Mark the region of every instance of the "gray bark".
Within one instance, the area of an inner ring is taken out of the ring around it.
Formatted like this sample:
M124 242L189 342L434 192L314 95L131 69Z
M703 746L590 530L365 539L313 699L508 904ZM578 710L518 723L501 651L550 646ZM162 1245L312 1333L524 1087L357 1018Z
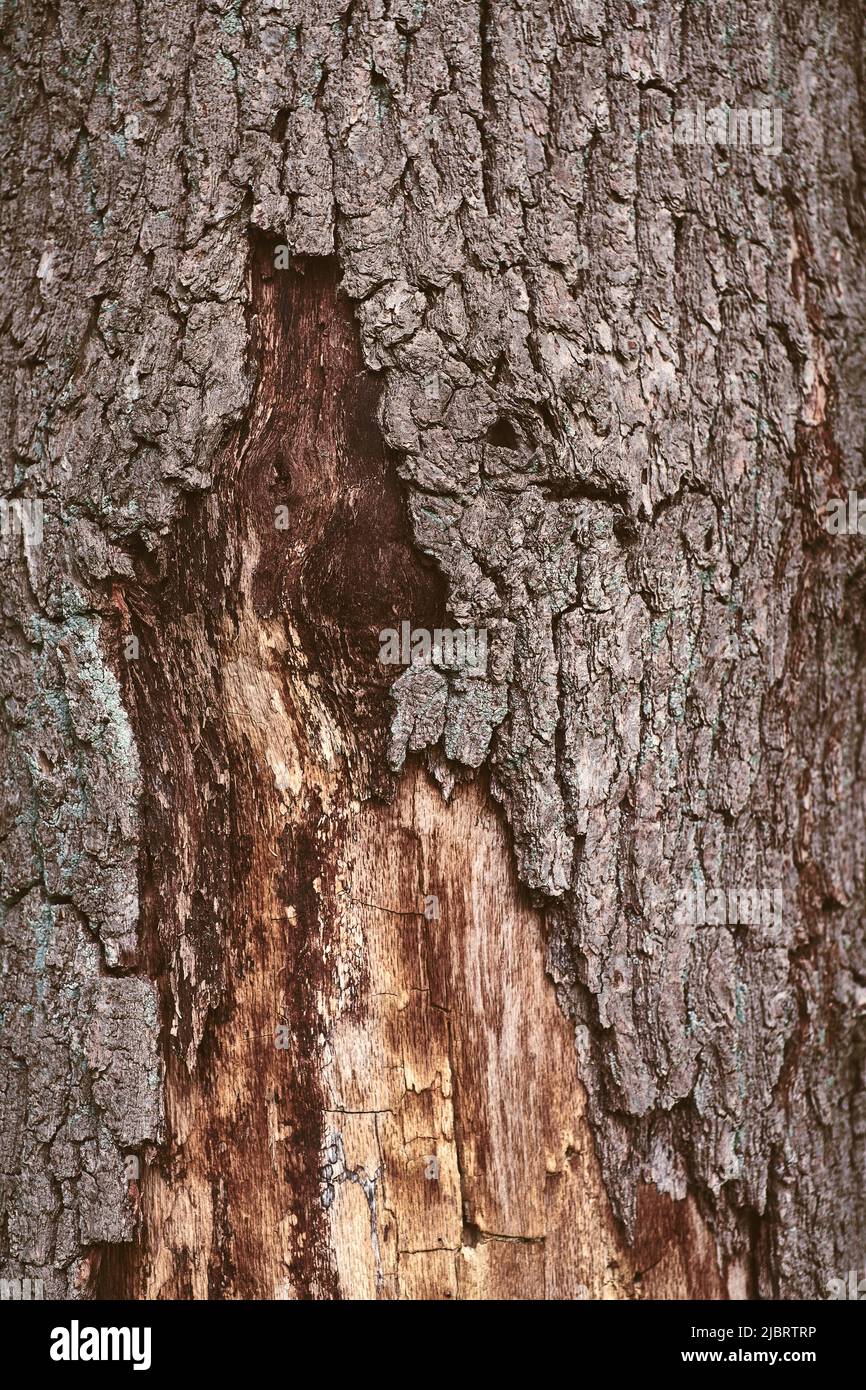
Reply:
M158 734L143 732L147 699L207 722L215 626L193 613L187 639L157 611L151 645L177 664L133 694L122 643L146 615L149 575L187 562L178 527L218 498L193 575L211 585L208 548L240 573L246 483L225 470L226 440L241 438L262 360L254 351L255 246L285 243L295 258L337 257L342 288L355 307L364 368L381 376L380 426L405 492L415 546L443 575L453 624L489 630L488 677L411 671L396 682L390 736L384 733L385 692L352 773L356 792L377 790L421 749L444 789L486 762L510 826L518 877L549 913L549 967L570 1018L607 1192L629 1238L636 1234L641 1185L696 1200L725 1261L747 1266L749 1288L764 1297L824 1295L828 1278L861 1264L866 1241L864 680L862 536L830 537L819 519L823 503L866 483L863 13L845 0L630 5L622 0L174 3L33 4L2 17L10 130L4 209L6 496L44 499L42 544L10 547L2 584L2 920L4 954L3 1277L38 1276L60 1297L93 1293L98 1250L132 1240L138 1198L123 1157L151 1158L172 1139L161 1106L165 1070L192 1067L225 988L218 915L142 933L145 892L196 881L190 866L159 864L141 881L147 829L159 821ZM699 106L782 111L781 149L674 144L674 120ZM781 892L783 913L759 928L677 922L677 893L694 884ZM157 893L153 921L175 911Z

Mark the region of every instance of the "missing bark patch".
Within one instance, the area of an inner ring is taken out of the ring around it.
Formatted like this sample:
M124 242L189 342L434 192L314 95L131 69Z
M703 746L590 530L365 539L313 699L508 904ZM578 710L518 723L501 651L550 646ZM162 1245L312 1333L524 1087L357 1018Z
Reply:
M256 385L250 413L218 459L213 491L193 499L156 564L143 562L125 598L135 645L127 686L143 763L141 899L146 958L162 994L169 1142L143 1179L141 1237L131 1257L113 1256L103 1268L102 1290L152 1297L331 1297L336 1291L322 1204L324 1129L321 1083L324 1001L338 886L336 871L347 803L370 786L373 747L385 745L389 673L377 662L379 629L411 612L434 624L442 613L442 588L411 544L403 499L376 425L377 381L363 369L351 306L339 292L336 261L307 261L286 272L274 269L273 245L261 238L251 248L250 321Z

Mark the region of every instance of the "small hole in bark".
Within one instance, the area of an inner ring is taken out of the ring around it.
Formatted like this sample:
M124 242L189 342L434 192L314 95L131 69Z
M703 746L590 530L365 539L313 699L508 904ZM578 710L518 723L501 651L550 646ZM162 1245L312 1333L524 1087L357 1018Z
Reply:
M376 111L377 118L380 122L389 110L391 105L392 95L387 79L373 68L370 75L374 106Z
M614 533L616 537L622 545L631 545L636 542L638 534L637 526L632 518L628 516L619 516L614 522Z
M579 870L584 857L586 841L586 834L579 834L575 836L574 845L574 849L573 866L575 873Z
M549 432L555 439L560 440L562 436L558 421L548 402L543 400L538 403L538 413Z
M500 417L488 430L486 438L487 443L496 447L514 450L519 448L520 442L513 425L507 417Z

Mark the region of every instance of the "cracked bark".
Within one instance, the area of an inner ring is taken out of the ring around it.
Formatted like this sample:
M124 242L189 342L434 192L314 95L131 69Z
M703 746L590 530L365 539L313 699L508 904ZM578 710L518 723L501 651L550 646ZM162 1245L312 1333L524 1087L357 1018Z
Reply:
M691 6L574 3L272 4L31 6L2 16L17 144L7 159L4 495L44 499L43 544L5 558L2 585L4 1066L2 1276L42 1277L49 1294L203 1297L821 1296L831 1275L860 1265L864 1241L864 857L861 537L830 539L817 518L821 503L862 484L864 255L862 15L843 1ZM432 629L445 619L489 630L488 675L410 669L393 685L376 659L379 629L406 619ZM782 150L674 147L671 121L699 103L782 109ZM759 931L676 923L675 895L687 883L780 889L783 919ZM292 269L274 270L276 244L290 248Z

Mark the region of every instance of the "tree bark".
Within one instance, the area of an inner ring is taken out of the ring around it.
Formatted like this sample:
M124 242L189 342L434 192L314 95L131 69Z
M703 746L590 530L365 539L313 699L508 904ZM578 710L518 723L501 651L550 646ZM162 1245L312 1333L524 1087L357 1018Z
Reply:
M50 6L36 1L1 18L16 142L7 155L4 510L0 842L3 954L0 1273L65 1298L821 1298L866 1248L866 860L863 536L830 534L822 508L865 484L864 15L847 0L707 3L223 0ZM435 659L398 670L380 660L381 632L402 625L486 632L486 670ZM696 135L715 108L769 116L715 141ZM729 908L746 889L774 905L756 921ZM23 502L41 503L41 532L6 525Z

